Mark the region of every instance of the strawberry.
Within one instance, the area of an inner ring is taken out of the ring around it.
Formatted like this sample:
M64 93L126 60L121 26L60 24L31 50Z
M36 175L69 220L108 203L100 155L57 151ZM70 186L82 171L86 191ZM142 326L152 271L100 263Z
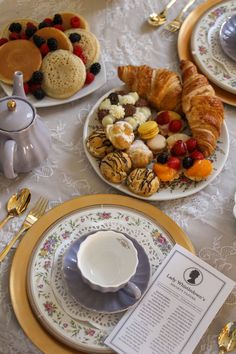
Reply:
M8 39L6 38L0 38L0 46L8 42Z
M74 46L73 51L74 54L78 56L80 56L81 55L83 51L81 47L79 45L75 45L77 46Z
M79 17L75 16L71 18L70 23L72 28L79 28L80 26L80 21Z
M175 157L170 157L167 163L168 167L172 168L176 170L179 170L181 166L181 162L179 158Z
M26 82L24 84L24 89L26 96L30 91L29 84Z
M54 25L53 26L53 27L59 30L64 31L64 27L60 24L56 24Z
M44 43L39 47L41 48L39 48L41 53L43 57L47 55L45 54L48 54L50 50L47 44L45 43Z
M29 22L27 22L26 27L26 28L30 28L35 29L37 28L33 23Z
M187 150L186 142L185 144L183 141L184 140L177 140L173 146L171 150L171 153L176 156L182 156L186 154Z
M15 40L20 39L20 34L16 32L12 32L11 34L10 32L9 39L11 40Z
M203 160L204 158L204 156L200 151L196 150L194 151L190 154L190 157L195 160Z
M95 76L95 75L89 72L87 72L86 79L85 83L88 84L89 84L94 80Z
M46 18L41 22L45 22L51 25L53 24L53 20L50 18Z
M183 125L182 121L180 120L172 120L169 124L168 128L170 132L176 133L180 131Z
M162 111L164 112L159 113L156 118L156 122L160 125L168 124L170 120L170 119L168 111Z
M191 152L195 150L197 146L197 142L195 138L191 138L187 140L186 143L188 152Z

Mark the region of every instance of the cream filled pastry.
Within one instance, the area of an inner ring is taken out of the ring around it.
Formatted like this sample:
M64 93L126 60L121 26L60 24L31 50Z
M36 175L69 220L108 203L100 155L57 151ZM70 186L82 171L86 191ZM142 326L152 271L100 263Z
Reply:
M151 162L153 158L153 154L143 141L139 140L135 140L131 145L127 152L131 159L133 167L135 168L138 167L145 167Z
M136 194L147 197L152 195L152 194L156 193L159 188L159 180L158 178L152 170L147 168L135 168L129 175L127 179L127 185L130 190Z
M100 170L104 178L110 182L115 183L120 183L124 181L127 177L132 165L130 157L125 153L121 151L116 151L110 153L103 158L100 163Z
M135 136L134 135L132 126L127 122L123 121L119 121L111 125L107 125L106 128L106 133L107 137L111 142L114 147L120 150L123 150L128 149L134 140Z
M105 133L103 129L99 129L91 133L87 140L86 144L87 148L91 155L97 158L102 158L107 154L113 151L113 147L109 139L107 138Z

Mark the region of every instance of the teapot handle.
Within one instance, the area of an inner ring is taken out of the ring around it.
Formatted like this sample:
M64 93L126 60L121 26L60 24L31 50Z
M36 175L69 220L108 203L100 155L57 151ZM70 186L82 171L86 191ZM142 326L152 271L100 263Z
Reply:
M5 176L10 179L13 179L17 177L17 174L15 174L13 165L14 163L14 153L16 145L16 142L13 140L7 140L4 145L3 152L3 171Z

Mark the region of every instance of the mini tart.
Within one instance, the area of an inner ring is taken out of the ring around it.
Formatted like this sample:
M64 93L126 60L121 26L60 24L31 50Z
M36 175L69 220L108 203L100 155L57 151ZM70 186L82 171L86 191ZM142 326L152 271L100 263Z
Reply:
M150 196L157 192L159 188L159 180L155 174L151 169L145 168L135 168L129 175L126 182L128 187L133 193L146 197Z
M91 155L97 158L102 158L109 153L113 151L113 147L111 143L107 137L103 129L99 129L91 133L86 142L86 144L87 148Z
M40 51L35 44L28 40L19 39L21 40L17 40L9 41L0 47L0 80L5 83L9 84L13 84L13 78L15 71L21 71L23 74L23 78L24 82L29 81L34 71L36 71L40 69L42 61L42 57Z
M71 19L74 17L78 17L80 20L80 28L84 29L89 30L89 25L88 23L83 16L80 15L80 14L68 12L62 12L64 13L60 13L60 14L62 18L62 25L65 31L66 30L72 28L71 23Z
M213 170L213 166L211 162L211 161L204 159L202 160L195 160L193 166L188 169L184 170L184 175L188 178L194 181L200 181L205 179L211 174Z
M5 38L9 39L9 36L11 32L9 31L9 27L11 24L12 23L20 23L22 27L22 31L24 32L27 26L28 21L29 22L33 24L34 24L37 28L39 24L36 20L28 19L15 19L5 25L3 30L2 31L0 35L0 38Z
M170 182L178 178L179 178L179 172L176 170L168 166L167 164L156 163L153 165L153 169L155 173L162 182Z
M138 129L138 133L140 134L140 138L144 140L148 140L151 139L159 133L159 131L158 124L154 121L148 121L140 125Z
M45 27L36 31L35 35L37 35L45 39L46 40L50 38L53 38L57 40L58 45L58 49L62 49L67 50L72 52L73 50L73 46L71 42L67 36L62 31L52 27ZM32 41L34 40L32 39L31 39Z
M110 182L118 184L124 181L127 177L132 165L131 160L127 154L123 152L119 151L115 151L110 153L103 158L100 163L100 170L104 178Z

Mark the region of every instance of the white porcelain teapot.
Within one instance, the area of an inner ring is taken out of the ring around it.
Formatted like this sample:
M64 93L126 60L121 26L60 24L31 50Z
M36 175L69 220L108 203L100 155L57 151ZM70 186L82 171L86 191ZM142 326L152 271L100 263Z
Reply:
M51 144L50 135L31 103L26 98L23 85L23 73L17 70L14 75L13 94L11 97L5 97L0 100L0 169L6 177L12 179L17 177L18 173L26 173L30 171L40 164L48 155Z

